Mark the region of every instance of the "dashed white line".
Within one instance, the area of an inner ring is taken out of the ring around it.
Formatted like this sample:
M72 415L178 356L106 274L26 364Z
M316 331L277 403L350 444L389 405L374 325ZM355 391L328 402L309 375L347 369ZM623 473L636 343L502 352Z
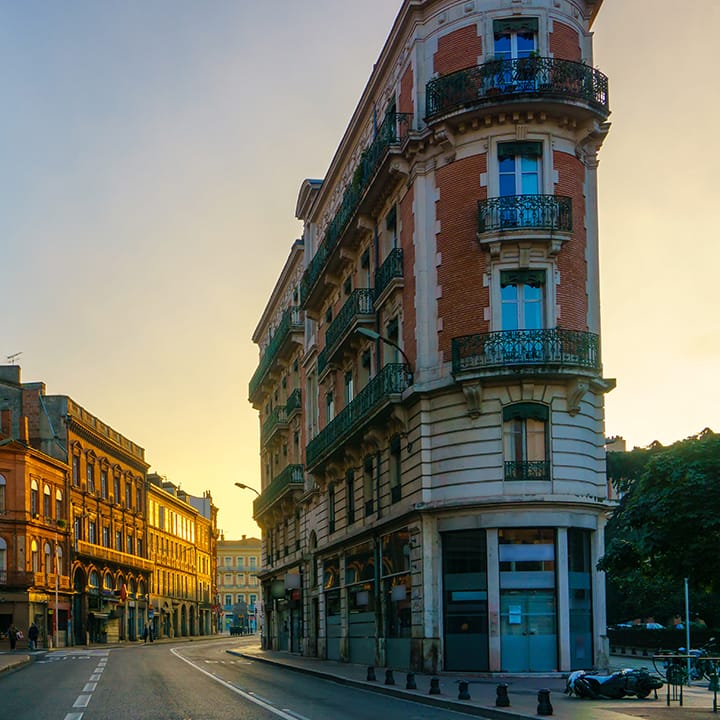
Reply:
M232 684L218 677L209 671L189 660L178 653L176 648L171 648L170 652L178 658L189 665L247 700L256 704L284 720L298 720L296 717L274 707L258 697L241 690Z
M96 682L100 680L102 676L101 673L92 673L89 679L90 681L94 681Z
M82 718L84 713L67 713L65 716L64 720L82 720Z
M73 707L87 707L89 703L92 696L90 695L79 695L75 702L74 701Z
M97 686L97 682L90 682L86 683L83 689L84 694L85 693L91 693L95 691Z

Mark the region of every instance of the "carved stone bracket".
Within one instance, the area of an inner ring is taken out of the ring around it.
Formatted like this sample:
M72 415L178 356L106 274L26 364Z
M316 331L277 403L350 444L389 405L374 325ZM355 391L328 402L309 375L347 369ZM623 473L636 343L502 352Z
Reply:
M465 397L470 417L475 418L479 417L481 413L482 397L482 386L480 382L475 382L471 383L466 383L462 384L462 390Z
M596 394L603 394L610 391L615 387L616 383L615 379L593 378L573 378L568 382L567 389L567 401L568 411L570 415L574 415L579 412L582 399L587 392L592 392Z

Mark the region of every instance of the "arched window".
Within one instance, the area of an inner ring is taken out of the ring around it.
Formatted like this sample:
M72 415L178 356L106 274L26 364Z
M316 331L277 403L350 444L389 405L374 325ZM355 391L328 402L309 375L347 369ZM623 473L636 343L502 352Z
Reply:
M4 583L7 582L7 544L5 540L0 536L0 583Z
M32 572L36 573L39 572L39 563L38 544L34 539L31 543L31 564Z
M64 519L63 504L63 494L60 489L56 489L55 494L55 516L56 520L60 520Z
M98 594L99 590L99 577L97 571L94 570L89 573L88 583L90 590L91 594Z
M539 480L544 481L550 479L550 474L548 430L549 416L548 407L538 403L526 402L503 407L503 425L505 468L505 480L519 480L524 481Z
M103 590L108 590L112 591L114 588L113 580L111 574L107 573L103 579Z
M60 545L56 545L56 550L55 548L57 562L56 563L56 567L52 569L55 573L56 571L58 575L63 575L63 557L62 548Z
M45 574L53 573L54 571L52 560L52 552L51 547L49 543L45 543L43 550L44 550L44 570Z
M31 480L31 512L32 516L37 516L39 511L38 509L39 501L39 489L38 484L36 480Z
M49 486L45 483L43 490L43 514L45 518L51 517L51 491Z
M6 509L5 502L5 496L6 478L0 473L0 513L4 513Z

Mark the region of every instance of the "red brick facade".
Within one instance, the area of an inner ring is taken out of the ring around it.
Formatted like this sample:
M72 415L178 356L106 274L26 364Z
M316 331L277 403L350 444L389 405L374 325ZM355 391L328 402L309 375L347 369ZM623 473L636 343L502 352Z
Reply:
M553 24L553 31L549 37L549 45L552 56L556 58L581 62L582 54L577 31L568 25L555 21Z
M555 187L555 194L572 197L573 231L571 240L565 244L558 257L558 268L560 272L561 281L557 291L557 301L560 308L558 323L562 328L584 331L588 330L587 323L588 304L587 287L586 241L584 182L584 168L581 162L573 155L555 150L553 154L554 167L558 175L558 182Z
M437 237L437 249L442 258L437 273L442 295L438 300L438 314L443 323L438 346L448 360L450 356L451 338L466 334L486 332L490 329L484 319L484 308L489 305L489 289L483 286L483 273L485 269L486 255L477 242L477 201L488 197L486 188L480 186L480 174L487 172L487 155L479 154L450 164L438 170L436 174L439 196L436 206L437 217L441 230Z
M435 73L446 74L479 64L478 59L482 52L482 41L477 32L477 27L472 24L442 36L438 41L438 48L433 59L433 68Z

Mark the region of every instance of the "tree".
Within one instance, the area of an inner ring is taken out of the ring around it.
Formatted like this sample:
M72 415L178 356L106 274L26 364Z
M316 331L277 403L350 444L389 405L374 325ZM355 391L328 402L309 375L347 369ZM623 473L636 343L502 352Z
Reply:
M604 570L627 606L636 608L629 614L656 614L661 617L681 610L684 578L688 577L692 595L691 606L713 623L720 622L720 576L717 571L720 546L720 436L707 429L699 434L665 448L656 442L649 448L622 454L626 458L608 458L608 472L616 488L624 493L608 524L605 556L600 560L599 569Z

